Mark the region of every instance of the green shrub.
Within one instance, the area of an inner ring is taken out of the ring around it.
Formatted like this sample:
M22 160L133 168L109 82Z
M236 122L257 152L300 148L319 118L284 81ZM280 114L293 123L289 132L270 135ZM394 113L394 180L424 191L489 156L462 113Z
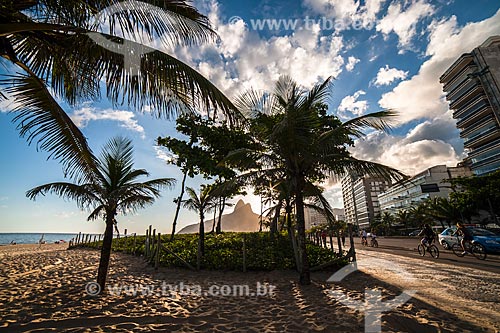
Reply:
M295 269L295 261L290 239L286 233L279 234L272 236L267 232L240 233L232 232L218 234L206 233L205 244L205 253L201 261L201 268L212 270L232 270L241 271L243 267L243 242L245 242L246 255L245 260L247 270L280 270ZM162 235L162 243L169 251L161 251L160 264L166 267L186 267L178 256L196 268L197 261L198 234L184 234L175 236L174 240L170 241L170 235ZM112 250L119 252L134 253L138 255L145 255L145 236L136 236L136 247L133 249L133 237L117 239L113 239ZM337 253L308 242L307 249L311 267L329 262L337 258ZM88 246L100 248L102 242L88 244ZM346 261L339 261L338 267L345 265Z

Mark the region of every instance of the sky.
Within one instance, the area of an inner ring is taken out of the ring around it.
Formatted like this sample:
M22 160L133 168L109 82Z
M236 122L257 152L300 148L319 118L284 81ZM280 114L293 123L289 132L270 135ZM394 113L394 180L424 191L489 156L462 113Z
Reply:
M193 4L208 17L220 37L218 41L194 47L167 47L154 42L150 46L174 55L199 71L232 99L247 89L272 90L274 82L282 75L289 75L307 89L333 75L334 79L328 111L345 121L353 117L389 108L397 111L399 115L391 133L370 132L350 150L355 157L387 164L411 175L438 164L454 166L465 157L463 146L440 85L439 77L461 54L469 52L492 35L500 35L500 3L496 0L411 0L401 1L379 0L300 0L220 1L197 0ZM88 212L80 211L76 205L51 194L30 202L24 192L38 185L63 180L62 168L57 161L47 160L48 154L28 145L11 122L14 114L8 113L13 101L3 101L0 105L0 232L104 232L104 221L86 222ZM141 233L151 224L162 233L170 232L175 209L173 201L180 191L181 172L175 166L167 165L168 153L155 145L157 136L175 136L175 121L155 118L146 110L134 110L125 105L114 107L104 98L97 101L88 101L72 107L62 103L64 108L87 138L93 150L97 152L113 136L120 135L132 138L135 148L135 167L147 169L153 177L174 177L180 184L171 190L165 190L155 204L134 214L117 217L120 229ZM326 195L333 207L343 207L340 185L331 181L325 184ZM197 222L196 213L181 210L178 228ZM249 196L244 199L252 204L254 212L260 212L259 198ZM188 179L187 185L197 189L206 179ZM13 69L4 60L0 60L0 69L5 72Z

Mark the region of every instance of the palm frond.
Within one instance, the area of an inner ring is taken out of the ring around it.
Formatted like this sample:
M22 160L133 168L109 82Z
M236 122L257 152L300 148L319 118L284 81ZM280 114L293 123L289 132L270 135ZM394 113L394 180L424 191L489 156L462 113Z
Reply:
M88 180L95 174L96 160L83 134L73 122L52 96L44 84L44 82L35 76L21 74L17 74L0 81L0 85L7 86L6 90L15 100L13 112L17 113L13 120L17 125L21 137L26 137L29 144L36 142L37 149L41 149L49 152L49 157L62 161L65 172L69 177L76 176Z
M343 123L342 127L349 130L351 135L358 137L364 136L362 130L369 128L372 128L381 131L389 131L391 128L391 120L398 115L394 110L389 109L377 112L371 113L355 118L349 120Z
M356 174L367 175L375 177L379 177L388 180L400 181L409 177L398 170L379 163L369 161L359 160L351 156L341 155L326 155L323 161L325 170L326 168L330 177L337 179L347 174L355 173Z
M74 200L80 208L85 209L89 208L96 202L103 203L100 198L93 193L93 185L87 184L79 185L70 183L62 182L56 182L43 185L33 188L26 192L26 196L31 200L35 200L36 197L40 195L44 196L49 193L52 193L69 200Z
M103 205L99 205L99 206L95 208L87 218L87 221L91 221L96 220L99 218L100 218L104 217L105 213L105 206Z

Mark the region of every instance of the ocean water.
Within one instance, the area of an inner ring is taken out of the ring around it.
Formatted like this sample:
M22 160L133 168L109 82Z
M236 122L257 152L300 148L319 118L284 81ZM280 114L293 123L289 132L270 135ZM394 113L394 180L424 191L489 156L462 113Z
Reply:
M9 244L13 241L19 244L37 244L42 237L42 233L0 233L0 245ZM52 243L63 240L69 242L72 238L76 238L76 234L48 233L43 234L43 238L46 243Z

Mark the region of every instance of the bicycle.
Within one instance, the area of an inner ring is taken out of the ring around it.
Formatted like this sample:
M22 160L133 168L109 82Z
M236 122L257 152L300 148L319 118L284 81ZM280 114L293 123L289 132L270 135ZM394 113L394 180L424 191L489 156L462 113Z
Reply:
M431 244L427 243L426 244L425 246L420 243L417 248L418 251L420 256L425 256L426 252L428 252L431 256L432 257L436 259L439 258L439 250L436 245L432 244L434 243L434 239Z
M370 245L371 247L375 247L378 248L378 240L377 242L376 238L371 238Z
M452 244L452 250L455 255L459 257L463 257L468 253L474 255L477 259L484 260L486 259L486 251L483 245L480 244L475 241L474 240L465 242L464 246L465 248L466 253L464 253L464 250L461 245L457 236L457 243Z
M366 237L362 237L361 242L362 245L364 246L368 246L368 242Z

